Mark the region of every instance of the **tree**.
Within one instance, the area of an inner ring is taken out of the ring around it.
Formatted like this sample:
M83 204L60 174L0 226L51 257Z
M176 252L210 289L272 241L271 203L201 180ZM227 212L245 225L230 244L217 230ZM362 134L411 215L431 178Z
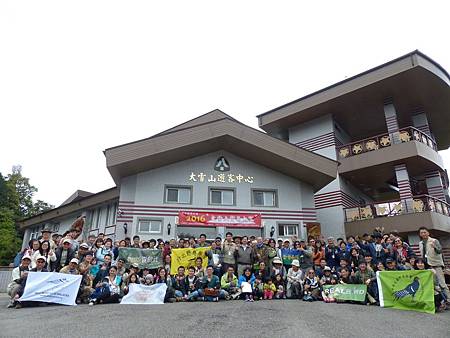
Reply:
M39 190L29 183L29 179L23 176L21 166L14 166L11 173L6 177L0 174L0 265L7 264L11 262L17 252L20 248L22 241L22 235L20 230L17 225L17 222L25 218L31 217L55 207L41 200L33 201L33 196Z

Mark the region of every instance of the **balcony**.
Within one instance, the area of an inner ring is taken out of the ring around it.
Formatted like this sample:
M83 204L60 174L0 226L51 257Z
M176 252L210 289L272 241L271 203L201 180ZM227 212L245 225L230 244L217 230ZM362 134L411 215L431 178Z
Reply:
M346 231L349 233L371 232L375 227L380 226L384 227L386 231L396 230L400 232L416 231L421 226L425 226L431 229L448 233L450 232L450 204L428 195L419 195L407 200L399 200L368 204L364 206L344 209L345 225Z
M368 152L375 151L384 148L390 147L394 143L391 136L387 133L386 133L371 137L338 147L338 158L342 159ZM412 141L417 141L426 145L436 151L438 151L436 143L432 138L414 127L407 127L399 130L399 139L400 143L404 143Z

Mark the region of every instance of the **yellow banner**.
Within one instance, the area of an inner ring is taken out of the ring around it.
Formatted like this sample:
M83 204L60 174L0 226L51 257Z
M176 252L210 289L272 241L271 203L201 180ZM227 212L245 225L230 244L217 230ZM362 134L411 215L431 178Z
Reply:
M172 249L171 254L171 269L170 274L173 275L177 274L178 267L184 266L187 274L189 266L195 266L196 260L200 256L203 260L203 266L206 270L208 263L208 259L206 255L207 251L209 251L211 247L202 247L200 248L192 248Z

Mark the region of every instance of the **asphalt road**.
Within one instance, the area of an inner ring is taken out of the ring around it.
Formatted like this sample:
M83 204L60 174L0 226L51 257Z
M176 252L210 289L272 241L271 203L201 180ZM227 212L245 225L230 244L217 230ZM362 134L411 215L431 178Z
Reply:
M385 309L379 307L347 304L328 304L321 302L307 303L298 300L262 301L251 303L240 301L222 301L218 303L180 303L144 306L140 305L121 305L117 304L89 306L81 305L76 307L60 306L51 306L32 308L6 309L7 299L3 293L0 297L0 337L187 337L353 337L450 337L450 311L435 315L431 315L408 311Z

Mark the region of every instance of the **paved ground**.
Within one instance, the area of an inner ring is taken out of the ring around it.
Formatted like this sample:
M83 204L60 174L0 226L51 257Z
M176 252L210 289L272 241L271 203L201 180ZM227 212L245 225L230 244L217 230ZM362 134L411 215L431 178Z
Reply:
M180 303L151 306L127 305L100 305L92 307L85 305L74 307L61 306L15 309L6 309L7 299L4 294L0 296L0 337L141 337L145 336L158 337L316 337L450 337L450 311L434 315L429 315L415 312L384 309L376 307L346 304L326 304L322 302L308 303L294 300L276 301L261 301L253 303L246 303L242 301L235 301L215 303Z

